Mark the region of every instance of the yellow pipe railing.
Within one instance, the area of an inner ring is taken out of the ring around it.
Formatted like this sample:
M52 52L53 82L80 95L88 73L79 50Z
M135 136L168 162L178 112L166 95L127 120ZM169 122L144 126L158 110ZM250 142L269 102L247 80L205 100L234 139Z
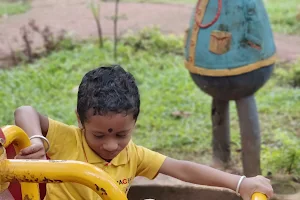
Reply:
M0 162L0 179L4 182L11 182L12 180L16 180L20 182L54 183L69 182L73 182L81 184L86 186L94 190L104 200L127 200L126 196L117 185L113 179L106 173L102 170L90 164L82 162L76 161L72 161L54 160L50 161L44 160L4 160Z
M13 144L16 152L18 154L21 149L28 147L32 144L31 143L27 134L20 128L17 126L12 125L8 126L5 126L1 128L5 136L5 142L4 147L6 148L11 144Z
M16 154L17 154L23 149L30 146L32 144L31 143L28 136L22 129L17 126L6 126L2 128L2 130L5 136L5 142L4 147L8 147L11 144L13 144ZM37 183L20 182L22 194L22 198L25 199L25 198L33 200L40 200L39 186L38 183Z
M4 192L8 189L9 185L9 182L4 182L0 179L1 180L0 183L0 199L2 198L3 200L3 197L1 196L3 192ZM2 161L6 159L7 159L7 158L6 154L5 149L2 145L3 145L3 141L1 141L0 144L0 161Z
M119 188L114 180L104 171L90 164L76 161L66 161L54 160L50 161L42 160L11 160L5 159L0 161L0 177L1 183L10 182L14 180L21 182L22 196L23 199L40 200L40 197L38 183L76 182L87 186L94 190L98 194L100 195L103 200L127 200L125 193ZM5 138L6 136L4 147L6 147L13 143L16 153L18 153L22 149L32 145L26 133L20 128L16 126L6 126L2 128ZM48 171L44 171L46 167Z

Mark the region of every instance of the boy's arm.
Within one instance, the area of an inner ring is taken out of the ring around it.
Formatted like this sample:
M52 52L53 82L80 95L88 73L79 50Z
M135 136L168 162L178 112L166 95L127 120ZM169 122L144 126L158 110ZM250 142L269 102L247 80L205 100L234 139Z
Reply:
M171 158L167 158L161 167L159 173L165 174L181 180L187 182L202 185L214 186L228 188L235 191L241 176L230 174L207 166L187 161L176 160ZM271 197L273 193L272 187L270 184L269 180L261 176L256 177L244 179L241 185L239 192L244 200L250 200L252 194L256 192L260 192L265 194L269 197Z
M49 122L48 118L42 115L36 111L33 107L29 106L24 106L17 108L14 114L15 118L15 125L16 125L23 129L28 135L30 137L34 135L42 135L46 137L48 130L49 126Z
M36 111L35 109L30 106L24 106L17 108L14 114L15 118L15 125L16 125L23 129L29 137L36 135L46 136L48 131L49 125L49 121L47 117L43 116ZM32 144L31 146L21 150L19 154L15 158L22 159L46 159L45 151L44 147L43 142L40 138L34 138L30 140Z

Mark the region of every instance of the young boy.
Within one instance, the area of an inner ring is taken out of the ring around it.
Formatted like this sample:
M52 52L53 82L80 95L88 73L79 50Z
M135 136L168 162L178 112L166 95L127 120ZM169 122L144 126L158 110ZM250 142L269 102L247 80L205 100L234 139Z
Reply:
M132 135L140 110L140 98L138 89L133 76L127 72L120 66L109 66L107 67L102 67L89 71L83 78L80 84L78 94L76 115L80 127L70 126L46 117L35 111L32 107L26 106L18 108L15 112L15 124L20 127L27 133L29 137L36 136L45 136L48 140L50 144L50 149L47 155L54 160L74 160L86 162L94 165L102 169L112 176L126 194L134 177L139 176L143 176L153 180L159 172L187 182L198 184L223 187L236 191L238 186L238 191L244 200L250 200L251 196L254 192L261 192L270 197L274 194L269 180L261 176L246 178L240 176L227 173L202 165L191 162L173 159L135 144L131 140ZM61 183L59 184L47 184L47 191L46 200L66 199L71 200L96 199L100 199L95 192L84 186L74 183ZM18 159L45 159L46 155L43 139L34 137L31 141L33 145L21 151L16 157Z

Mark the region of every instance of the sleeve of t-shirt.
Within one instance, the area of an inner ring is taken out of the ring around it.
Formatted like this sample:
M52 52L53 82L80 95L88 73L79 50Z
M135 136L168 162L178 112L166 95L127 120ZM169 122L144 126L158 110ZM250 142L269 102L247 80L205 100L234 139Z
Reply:
M167 157L159 153L140 146L136 146L138 157L138 163L136 176L142 176L147 178L151 180L155 178L157 175L162 165L166 158Z
M69 153L71 151L77 148L77 143L76 128L54 120L50 118L48 118L49 122L49 126L47 136L46 136L50 144L50 148L48 153L46 154L52 159L67 159L63 157Z

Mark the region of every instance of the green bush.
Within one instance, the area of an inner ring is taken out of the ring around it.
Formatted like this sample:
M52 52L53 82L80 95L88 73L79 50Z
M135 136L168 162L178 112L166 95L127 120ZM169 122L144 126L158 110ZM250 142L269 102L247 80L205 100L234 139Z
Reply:
M183 55L183 37L179 37L171 34L172 35L165 35L161 34L160 30L156 27L152 28L147 28L143 29L137 34L133 34L132 32L128 34L123 38L121 42L125 45L127 46L133 47L134 51L141 51L139 50L147 51L151 51L151 52L159 55L160 54L172 54Z
M293 75L292 76L293 86L296 87L300 87L300 62L297 64L295 64L293 69L292 72Z
M274 132L274 136L273 140L274 144L274 147L270 149L268 146L264 145L262 149L263 149L263 155L262 159L264 160L263 163L267 163L268 164L263 166L263 167L265 171L271 172L291 174L293 173L295 174L300 173L300 148L296 148L300 146L300 141L297 137L293 137L283 130L275 130Z
M1 17L1 16L8 15L8 16L11 15L23 13L30 9L30 5L29 3L17 2L11 3L5 2L1 2L0 0L0 19Z
M280 66L280 64L279 65L275 70L275 76L277 80L278 83L283 86L286 85L288 85L294 87L300 87L300 61L292 64Z

